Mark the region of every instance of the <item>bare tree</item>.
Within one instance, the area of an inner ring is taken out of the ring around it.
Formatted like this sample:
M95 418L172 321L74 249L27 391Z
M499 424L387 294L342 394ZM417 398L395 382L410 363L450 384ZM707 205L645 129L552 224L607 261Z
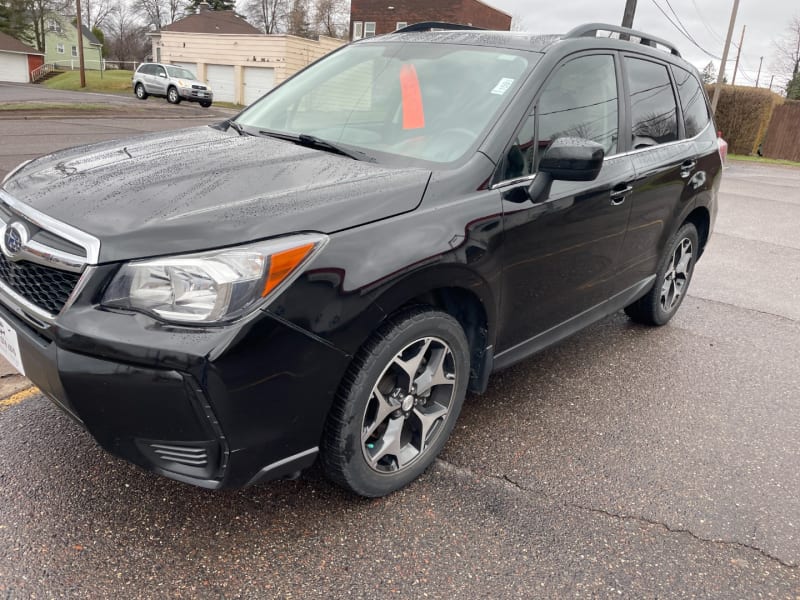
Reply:
M134 0L134 6L141 18L149 25L158 30L165 26L170 24L184 16L187 4L186 0Z
M107 35L106 42L109 57L117 61L130 62L141 62L150 52L150 43L146 36L148 28L142 21L131 6L125 1L121 0L113 8L106 22Z
M266 34L272 34L279 33L285 29L287 16L289 11L289 4L288 0L248 0L243 6L243 11L248 20Z
M30 33L29 38L35 45L40 52L44 52L45 48L46 22L55 14L67 12L71 6L71 2L67 0L24 0L23 7L26 15Z
M786 35L775 43L776 51L775 59L773 62L773 68L779 73L786 82L790 82L794 80L800 72L800 15L796 15L792 20L786 30Z
M100 28L109 16L114 8L114 5L111 0L82 0L83 24L89 29Z
M316 0L314 7L314 22L318 34L330 37L344 37L348 28L349 9L345 0Z

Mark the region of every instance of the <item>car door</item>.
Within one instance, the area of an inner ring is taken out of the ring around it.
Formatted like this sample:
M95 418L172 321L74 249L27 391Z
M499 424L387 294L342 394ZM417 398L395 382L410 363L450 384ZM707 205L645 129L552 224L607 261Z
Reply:
M627 90L631 123L630 154L636 174L631 197L631 217L622 252L622 279L629 284L656 273L667 242L679 225L678 220L694 197L692 182L696 173L697 157L693 142L685 138L684 127L679 110L670 68L667 63L639 55L627 54L622 57L624 80Z
M153 75L151 78L154 91L151 93L165 95L166 94L167 82L167 76L165 68L161 65L155 65L152 67L153 71Z
M531 111L509 146L496 187L502 190L504 218L504 262L501 329L498 338L498 351L521 350L541 334L598 305L620 290L615 278L630 209L627 199L634 174L630 158L620 151L618 143L624 107L620 102L619 59L614 52L584 54L568 59L554 69L539 93ZM589 182L554 181L548 193L538 197L527 192L536 174L536 164L549 144L558 137L578 137L598 142L604 147L607 156L597 179Z

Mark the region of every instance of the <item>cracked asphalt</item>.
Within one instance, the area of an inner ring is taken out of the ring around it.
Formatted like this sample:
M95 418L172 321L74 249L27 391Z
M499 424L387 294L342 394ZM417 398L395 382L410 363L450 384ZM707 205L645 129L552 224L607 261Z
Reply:
M725 173L717 228L681 311L668 327L653 329L633 325L620 312L543 353L494 376L487 395L468 397L456 430L440 459L419 481L386 499L355 499L331 485L314 468L302 478L238 491L208 492L151 475L103 453L91 438L19 378L8 375L0 383L0 473L0 598L192 597L197 598L523 598L602 597L639 598L800 598L800 235L800 169L733 163ZM188 121L119 119L4 121L0 176L16 161L67 145L129 134L134 131L185 126Z

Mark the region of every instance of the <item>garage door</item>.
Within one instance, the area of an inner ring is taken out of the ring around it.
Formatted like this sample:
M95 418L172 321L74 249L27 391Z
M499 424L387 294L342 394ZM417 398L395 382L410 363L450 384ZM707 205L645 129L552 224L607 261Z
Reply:
M190 71L197 76L197 63L181 62L172 62L173 65L186 69Z
M225 65L207 65L206 74L206 79L213 92L214 100L229 102L235 102L234 75L234 67Z
M26 83L29 81L28 60L27 55L14 53L0 52L0 81Z
M274 87L274 68L244 67L243 71L244 85L244 104L248 106Z

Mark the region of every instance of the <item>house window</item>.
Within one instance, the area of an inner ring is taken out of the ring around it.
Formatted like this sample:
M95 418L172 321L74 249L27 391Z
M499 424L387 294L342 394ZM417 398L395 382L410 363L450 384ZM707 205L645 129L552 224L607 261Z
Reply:
M396 30L399 30L404 28L407 27L408 23L406 22L397 22L396 25Z
M63 31L59 22L55 20L49 20L48 23L48 30L54 32L60 33Z
M62 54L64 54L64 46L62 43L58 43L60 44L57 44L57 53Z
M363 38L363 22L357 21L353 25L353 40L357 40Z
M376 35L376 22L364 22L364 38L373 37Z
M71 53L72 57L78 57L78 53L77 46L72 46L71 49Z

